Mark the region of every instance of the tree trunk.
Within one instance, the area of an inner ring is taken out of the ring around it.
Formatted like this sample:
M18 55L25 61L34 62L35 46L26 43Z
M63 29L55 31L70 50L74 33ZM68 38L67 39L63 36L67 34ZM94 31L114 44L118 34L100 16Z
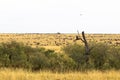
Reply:
M85 59L86 63L89 63L89 61L90 49L88 45L88 43L85 36L84 31L82 33L83 40L85 47Z
M84 43L85 47L85 59L86 63L89 63L90 50L93 48L90 49L87 41L85 35L84 30L82 33L82 38L80 38L79 34L79 30L78 32L78 37L77 35L75 41L78 40L80 40Z

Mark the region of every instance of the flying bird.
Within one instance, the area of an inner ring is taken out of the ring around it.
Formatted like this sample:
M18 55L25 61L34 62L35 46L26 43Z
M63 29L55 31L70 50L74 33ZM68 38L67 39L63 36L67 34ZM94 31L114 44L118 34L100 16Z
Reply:
M81 17L83 14L80 14Z

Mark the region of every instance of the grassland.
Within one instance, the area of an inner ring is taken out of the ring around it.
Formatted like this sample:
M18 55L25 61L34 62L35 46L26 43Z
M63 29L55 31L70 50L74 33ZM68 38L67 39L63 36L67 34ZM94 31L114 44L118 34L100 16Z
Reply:
M17 70L11 69L0 69L0 80L120 80L120 71L111 70L109 71L103 71L105 72L100 71L96 71L80 72L70 72L62 73L54 72L54 73L50 71L42 71L34 72L28 71L21 69L15 69ZM26 45L34 47L44 47L48 49L54 49L56 51L60 51L60 48L61 46L70 44L74 42L75 36L78 34L35 34L29 33L31 34L0 34L0 43L3 42L8 42L13 41L22 42ZM103 42L115 45L120 45L120 34L86 34L86 37L88 41ZM81 41L77 41L80 43L81 43Z
M78 34L56 34L58 33L50 34L46 34L28 33L24 34L26 33L19 34L15 33L17 34L14 33L10 34L4 33L3 35L1 32L0 37L0 43L2 42L6 42L13 41L22 42L26 45L34 47L41 47L41 46L49 49L53 49L57 51L59 51L59 50L61 46L70 44L74 42L75 38L75 36ZM120 45L120 34L86 34L86 37L88 41L103 42L116 45ZM81 43L81 41L77 41L80 43Z
M120 71L113 71L115 70L102 72L100 71L96 71L80 72L76 72L60 73L56 73L58 72L54 73L49 71L41 71L35 72L27 71L20 69L13 70L11 69L0 69L0 80L120 80L120 75L119 77Z

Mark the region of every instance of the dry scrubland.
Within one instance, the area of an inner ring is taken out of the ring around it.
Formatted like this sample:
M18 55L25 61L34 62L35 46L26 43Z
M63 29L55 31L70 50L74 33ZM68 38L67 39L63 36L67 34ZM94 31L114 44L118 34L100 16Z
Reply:
M73 72L59 73L55 73L48 71L43 71L33 72L20 69L15 69L17 70L11 69L0 69L0 80L120 80L120 71L117 71L113 70L101 72L102 71L97 71L79 72ZM77 34L45 34L35 34L29 33L31 34L0 34L0 43L2 42L6 42L13 41L22 42L26 45L34 47L41 47L41 46L49 49L53 49L57 51L59 51L61 46L66 45L67 45L74 42L75 37ZM88 41L103 42L115 45L120 45L120 34L86 34L86 37ZM81 41L78 41L76 42L81 43Z
M105 71L107 72L96 71L80 72L76 72L60 73L54 73L47 71L32 72L23 70L21 69L17 70L5 69L1 69L0 72L0 80L120 80L120 71Z
M71 44L69 43L73 43L74 40L76 35L78 34L62 34L58 33L50 34L43 34L35 33L19 34L14 34L16 33L12 34L2 34L1 32L0 37L0 42L6 42L13 41L22 42L26 45L34 47L38 47L42 46L49 49L53 49L57 51L57 50L59 51L61 46ZM120 45L120 34L85 34L88 41L103 42L110 43L108 44ZM80 41L76 41L80 43L82 42Z

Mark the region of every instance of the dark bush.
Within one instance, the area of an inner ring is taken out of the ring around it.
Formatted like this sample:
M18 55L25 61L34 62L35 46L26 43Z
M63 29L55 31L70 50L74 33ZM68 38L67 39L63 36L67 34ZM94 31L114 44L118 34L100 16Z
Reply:
M109 60L109 67L115 69L120 69L120 47L116 47L112 46L111 47L108 52L108 57L109 55L108 60L109 58L108 62Z
M90 63L86 64L85 60L84 56L85 57L84 53L85 53L84 45L77 44L75 43L76 44L71 44L67 46L63 47L63 52L69 56L71 58L77 63L76 69L79 70L94 69L100 70L113 69L120 69L120 47L111 45L109 45L106 43L95 43L91 42L90 44L89 42L89 45L91 49L89 58L89 62Z
M57 53L53 50L47 50L44 48L33 48L29 46L25 46L23 43L19 43L14 41L6 43L1 43L0 46L0 67L4 67L17 68L23 68L30 69L34 71L39 70L44 70L48 69L46 70L62 71L69 70L74 68L75 62L70 58L64 54L58 53Z
M29 69L34 71L39 70L46 70L57 71L64 72L62 71L80 70L96 69L98 70L115 69L120 69L120 47L118 46L109 45L105 43L92 43L94 42L89 43L89 47L91 48L89 59L89 63L86 63L85 58L85 49L84 45L76 44L72 44L65 46L62 48L63 52L64 53L60 53L56 52L53 50L46 49L41 47L39 48L33 48L29 46L24 45L23 43L19 43L14 41L6 43L1 43L0 46L0 67L17 68L22 68Z
M11 42L9 43L10 42L6 43L1 43L0 48L0 60L3 67L5 66L6 67L24 67L26 64L27 59L26 61L27 58L25 57L27 57L23 50L24 50L24 45L22 43L18 43L14 41Z
M110 50L110 45L109 45L105 43L98 43L94 45L92 50L91 51L90 55L91 53L90 57L91 63L95 64L94 65L94 68L97 69L107 69L108 67L109 66L105 64L109 64L108 61L108 56L109 58L108 53L109 48Z
M85 54L85 50L83 45L78 44L74 43L76 44L71 44L64 47L62 49L64 52L66 54L76 62L76 70L80 70L85 68L86 66L84 52Z
M50 55L49 54L50 68L52 71L66 71L73 70L75 65L75 62L70 58L66 55L64 54L58 53L54 53Z
M48 65L49 67L49 62L47 57L42 53L34 53L34 54L30 56L30 62L32 66L31 65L31 69L37 71L35 70L40 70L47 69Z

